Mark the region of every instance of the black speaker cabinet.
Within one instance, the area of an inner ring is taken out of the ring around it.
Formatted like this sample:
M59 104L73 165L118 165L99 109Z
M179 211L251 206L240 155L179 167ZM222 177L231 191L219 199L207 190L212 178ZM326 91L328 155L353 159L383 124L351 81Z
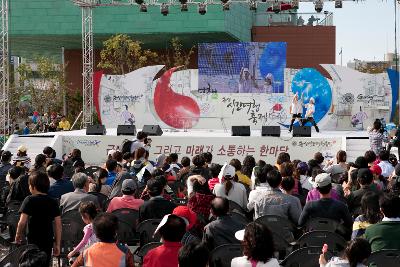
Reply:
M143 132L148 134L148 136L160 136L164 133L159 125L144 125L142 131Z
M117 130L117 135L124 135L135 136L136 134L136 129L135 125L118 125Z
M104 125L88 125L86 129L86 135L105 135L106 133L106 129Z
M293 137L311 137L311 126L295 126L293 129Z
M267 136L280 137L281 131L281 130L280 126L262 126L262 136Z
M250 126L232 126L232 136L250 136Z

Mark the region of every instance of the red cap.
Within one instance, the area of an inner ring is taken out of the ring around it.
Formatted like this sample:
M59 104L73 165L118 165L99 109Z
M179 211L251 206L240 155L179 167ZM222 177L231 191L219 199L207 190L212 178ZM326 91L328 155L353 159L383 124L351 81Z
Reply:
M172 214L185 218L189 222L188 229L191 229L196 222L197 221L197 217L196 213L195 213L186 206L178 206L173 210Z
M380 166L378 165L372 165L374 166L370 167L370 170L373 174L380 175L382 174L382 170Z

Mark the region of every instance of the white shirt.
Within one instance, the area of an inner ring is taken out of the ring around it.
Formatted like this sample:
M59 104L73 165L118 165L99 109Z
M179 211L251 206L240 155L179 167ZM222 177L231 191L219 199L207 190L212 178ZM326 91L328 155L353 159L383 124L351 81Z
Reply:
M306 189L306 190L310 191L314 188L312 184L309 181L309 177L308 177L304 175L300 175L300 181L302 188Z
M243 184L232 181L233 186L230 190L227 196L225 193L225 184L216 184L213 191L216 196L220 197L224 197L230 200L235 202L245 209L246 209L247 205L247 196L246 189Z
M313 115L315 111L315 105L310 103L309 103L305 106L307 107L306 116L307 117L313 117Z
M242 256L244 257L237 257L232 259L231 263L231 267L252 267L252 266L251 262L247 259L247 256ZM280 266L278 260L274 258L272 258L267 262L265 263L261 262L257 262L257 263L256 267L278 267Z
M382 174L380 174L384 177L389 177L392 173L394 169L394 168L391 163L390 163L387 161L381 161L378 165L380 166L382 170Z
M263 192L265 190L270 190L271 188L268 183L259 183L261 184L254 189L255 190L250 191L247 207L248 210L250 211L254 209L254 202L257 196Z
M291 106L291 114L298 114L303 112L303 107L301 101L302 100L294 101L293 99Z

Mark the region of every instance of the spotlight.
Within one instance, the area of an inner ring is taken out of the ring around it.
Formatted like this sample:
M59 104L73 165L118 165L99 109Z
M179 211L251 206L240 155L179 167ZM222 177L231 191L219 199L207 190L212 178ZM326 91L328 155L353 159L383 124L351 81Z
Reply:
M250 0L249 5L250 10L255 11L257 10L257 4L255 0Z
M143 2L140 6L139 11L142 12L147 12L147 5L144 3Z
M292 9L298 9L299 7L299 0L292 0L291 3Z
M342 8L342 4L343 6L342 1L342 0L335 0L335 8Z
M188 10L188 4L184 3L182 4L181 5L181 12L187 12Z
M324 4L322 0L318 0L314 2L315 7L315 11L319 13L323 10L323 6Z
M224 3L223 5L222 3L223 11L229 11L230 9L230 4L228 3Z
M272 9L272 11L277 14L278 13L281 11L281 2L276 0L273 2Z
M206 4L204 3L199 3L198 7L198 11L200 15L205 15L207 11L206 8Z
M161 7L160 8L161 13L163 16L167 16L169 12L169 8L167 4L166 3L162 3Z
M139 5L143 4L144 2L144 0L135 0L135 3Z
M265 3L266 2L268 1L265 0L260 0ZM400 0L399 0L399 1L400 1Z

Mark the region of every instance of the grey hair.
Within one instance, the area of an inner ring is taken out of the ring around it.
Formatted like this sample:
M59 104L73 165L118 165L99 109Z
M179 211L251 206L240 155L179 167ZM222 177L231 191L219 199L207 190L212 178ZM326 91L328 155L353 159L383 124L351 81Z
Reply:
M72 183L75 189L83 189L88 179L88 176L86 174L82 173L77 173L73 175L71 181L72 179Z

